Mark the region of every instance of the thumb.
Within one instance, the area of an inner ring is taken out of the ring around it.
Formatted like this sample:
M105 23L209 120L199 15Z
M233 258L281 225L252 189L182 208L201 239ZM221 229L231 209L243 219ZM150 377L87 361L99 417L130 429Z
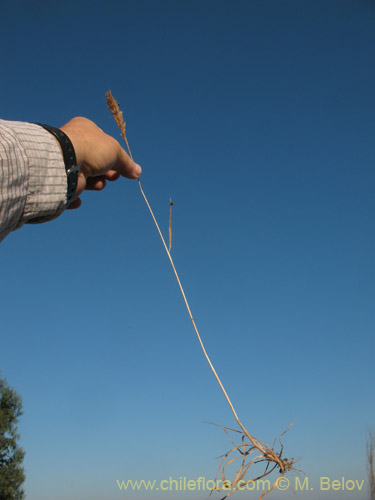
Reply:
M123 148L119 144L119 149L116 164L111 168L116 171L122 176L131 179L135 179L139 178L142 172L141 166L133 161Z

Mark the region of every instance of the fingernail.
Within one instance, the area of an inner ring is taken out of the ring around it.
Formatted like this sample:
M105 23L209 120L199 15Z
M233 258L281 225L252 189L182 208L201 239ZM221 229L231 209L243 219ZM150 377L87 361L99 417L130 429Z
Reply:
M135 171L138 176L140 176L142 172L142 167L141 169L140 165L136 164L135 163L136 167Z

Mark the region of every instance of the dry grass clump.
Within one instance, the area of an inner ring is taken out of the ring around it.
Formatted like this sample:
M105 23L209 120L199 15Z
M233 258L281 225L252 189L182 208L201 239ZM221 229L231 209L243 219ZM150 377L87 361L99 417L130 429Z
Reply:
M258 480L267 476L277 469L280 474L271 487L261 495L260 500L271 491L276 488L284 474L290 471L295 471L294 459L283 458L283 447L281 439L293 424L285 431L281 435L279 439L280 449L276 452L275 447L276 442L270 447L249 433L239 419L232 403L208 355L206 351L192 315L187 299L178 275L170 252L172 240L172 209L173 201L170 199L169 242L169 249L167 246L156 219L139 180L138 180L141 193L146 203L159 234L169 259L176 278L194 329L202 350L219 385L232 411L240 430L220 426L224 431L234 446L223 457L218 472L221 476L224 485L229 483L225 475L226 467L240 459L241 463L233 481L230 481L231 491L224 496L223 500L245 485ZM125 131L125 121L117 103L109 90L106 94L108 107L111 111L125 141L131 158L132 158ZM262 463L266 466L264 472L244 481L249 471L252 465ZM228 431L242 434L241 445L236 445L231 439Z
M222 458L216 477L216 481L220 476L223 485L229 485L230 491L220 500L224 500L240 489L243 490L248 484L253 483L264 478L277 469L280 475L276 480L273 485L260 496L259 500L261 500L270 492L277 487L284 474L289 471L297 472L294 466L295 462L294 458L289 459L283 456L283 450L282 437L292 426L294 422L279 436L279 442L280 448L278 452L275 451L276 439L271 448L253 436L250 436L244 428L242 431L221 426L228 438L233 443L233 448L219 458ZM256 475L250 479L245 480L245 476L248 474L250 467L257 464L264 464L264 471ZM240 461L240 465L232 481L226 478L226 468L237 461ZM228 432L234 432L242 435L240 445L236 445L230 436ZM238 424L243 428L242 423ZM217 488L220 490L225 488Z

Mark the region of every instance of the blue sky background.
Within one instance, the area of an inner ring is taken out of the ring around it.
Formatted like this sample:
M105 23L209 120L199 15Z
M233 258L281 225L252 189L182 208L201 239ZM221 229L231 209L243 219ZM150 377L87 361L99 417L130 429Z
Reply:
M299 463L315 491L299 494L300 498L366 499L368 492L318 492L318 477L366 479L365 444L367 426L375 427L374 378L374 337L375 39L375 3L369 0L125 1L34 2L2 0L0 24L1 85L0 108L3 119L38 121L60 126L77 114L86 116L120 140L119 133L105 105L105 91L110 88L124 111L133 156L143 167L142 185L167 236L170 196L174 200L172 253L202 338L244 425L259 439L271 443L296 417L296 424L285 438L285 456L303 457ZM22 394L25 413L20 424L21 441L26 451L27 500L105 500L156 498L207 498L202 492L120 492L115 480L214 477L219 462L214 459L231 447L221 430L202 422L234 426L234 419L201 352L168 261L136 183L123 179L100 193L84 193L82 207L48 224L23 228L7 237L0 247L1 373ZM270 498L291 498L291 491L271 494Z

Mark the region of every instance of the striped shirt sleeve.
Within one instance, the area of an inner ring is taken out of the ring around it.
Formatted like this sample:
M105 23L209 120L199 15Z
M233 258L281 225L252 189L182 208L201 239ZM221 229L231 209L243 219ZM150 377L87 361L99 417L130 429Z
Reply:
M65 207L67 191L67 180L64 162L61 151L54 137L40 126L28 123L0 120L0 242L10 232L20 227L25 223L41 223L55 218L61 214Z

